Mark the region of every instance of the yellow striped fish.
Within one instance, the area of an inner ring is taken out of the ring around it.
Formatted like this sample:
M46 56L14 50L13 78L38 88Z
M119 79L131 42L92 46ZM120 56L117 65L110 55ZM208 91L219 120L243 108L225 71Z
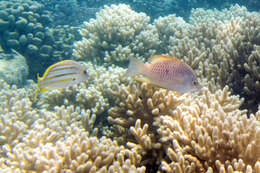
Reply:
M45 72L41 78L38 73L37 77L38 81L37 86L37 88L35 92L34 100L36 100L38 92L39 89L40 93L41 93L54 89L56 89L71 86L79 83L86 80L88 76L86 69L79 63L75 61L71 60L64 60L50 66Z

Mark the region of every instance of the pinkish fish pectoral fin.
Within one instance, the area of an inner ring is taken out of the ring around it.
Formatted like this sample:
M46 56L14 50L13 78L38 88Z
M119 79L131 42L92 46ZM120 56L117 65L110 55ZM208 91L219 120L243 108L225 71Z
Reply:
M184 80L185 79L181 78L176 77L174 80L174 84L178 85L179 84L183 84Z
M143 82L150 83L150 80L147 78L142 76L138 76L134 78L135 80L139 82Z
M143 83L143 82L156 87L161 88L168 89L166 88L161 86L156 83L153 82L149 80L150 79L143 76L137 76L139 77L135 77L134 79L139 82Z
M157 83L152 84L155 85L161 88L167 89L170 90L177 92L179 92L177 88L178 88L183 85L184 80L181 78L175 78L174 80L166 81L162 81L162 82L157 84Z
M175 91L171 91L173 92L175 96L181 96L183 94L181 92Z

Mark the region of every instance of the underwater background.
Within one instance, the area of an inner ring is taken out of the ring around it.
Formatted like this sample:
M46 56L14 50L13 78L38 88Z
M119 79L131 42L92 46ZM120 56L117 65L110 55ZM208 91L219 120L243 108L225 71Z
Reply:
M247 172L260 173L260 4L259 0L148 0L4 0L0 0L0 173L19 172L23 173L50 172L64 173L75 172L156 172L160 173L183 172ZM203 88L201 92L180 94L173 91L157 87L145 82L136 81L126 76L129 58L137 58L146 62L153 55L167 55L179 58L191 66ZM42 75L51 64L68 59L81 62L89 75L87 80L77 85L41 93L35 101L33 98L37 84L37 74Z

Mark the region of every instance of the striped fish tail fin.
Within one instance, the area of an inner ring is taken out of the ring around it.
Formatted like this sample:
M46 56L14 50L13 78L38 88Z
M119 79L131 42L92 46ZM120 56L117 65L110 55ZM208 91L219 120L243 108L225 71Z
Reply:
M39 73L37 73L37 86L34 93L33 102L36 102L38 94L40 88L39 84L40 80Z

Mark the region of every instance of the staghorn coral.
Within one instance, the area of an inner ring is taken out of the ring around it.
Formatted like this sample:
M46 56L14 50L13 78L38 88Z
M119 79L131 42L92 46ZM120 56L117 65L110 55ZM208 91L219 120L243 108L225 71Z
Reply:
M160 51L163 53L167 53L171 51L175 47L171 47L172 41L172 37L174 37L177 41L177 38L181 39L182 38L187 34L187 30L191 26L180 17L176 17L175 13L171 15L166 16L168 17L160 17L154 21L153 26L154 28L157 32L159 36L159 40L161 41L160 47ZM181 57L180 55L176 54L177 57ZM183 51L185 50L184 48Z
M34 116L36 111L31 108L31 103L25 89L17 89L17 87L11 87L6 83L2 80L0 80L0 113L1 117L0 124L0 136L1 140L0 145L0 155L2 156L6 154L6 150L11 150L11 148L20 142L25 134L26 134L29 127L38 116Z
M254 45L253 50L249 57L248 56L248 61L243 64L243 67L247 73L244 78L242 82L244 83L244 87L243 89L245 93L244 94L250 98L249 102L251 102L248 104L254 104L258 103L259 106L259 102L258 98L255 97L255 93L260 93L260 45Z
M157 121L159 127L158 132L161 137L160 141L166 144L167 143L166 151L169 159L162 162L161 169L167 172L179 171L180 172L215 172L236 171L247 172L249 171L258 172L260 167L260 146L259 148L260 123L253 114L248 118L245 112L237 109L241 103L238 97L230 96L227 86L223 91L217 91L214 95L207 90L204 90L203 95L195 99L191 97L186 99L184 103L177 108L171 116L160 116L160 121Z
M144 83L141 85L132 84L120 87L119 91L115 92L118 98L116 102L117 106L112 107L109 111L109 115L108 119L114 129L112 135L116 140L126 144L130 148L139 152L143 157L143 163L146 167L150 164L159 166L158 171L175 172L212 172L239 171L244 172L249 171L258 172L260 167L259 129L260 125L258 120L259 112L255 116L251 114L247 119L246 110L238 110L243 101L237 96L231 96L228 86L214 94L207 89L198 95L178 95L163 89L156 89Z
M208 56L210 57L206 61L205 68L207 64L217 64L214 68L211 69L209 68L204 71L208 74L207 79L211 78L222 87L228 84L234 93L238 93L248 101L242 106L248 108L252 112L256 112L259 100L255 99L254 95L259 93L258 86L259 88L259 79L256 75L252 75L252 70L255 74L260 69L256 67L260 57L256 55L257 50L256 48L259 44L259 33L260 29L258 26L260 23L259 14L246 12L244 8L239 8L237 5L230 10L235 9L244 15L242 17L235 17L228 22L227 21L221 22L218 24L220 28L215 32L216 38L211 47ZM254 67L250 72L246 68L248 63L255 64ZM216 26L218 22L214 21ZM237 12L238 16L239 16L239 12ZM229 20L224 18L223 20Z
M152 126L154 119L160 115L170 114L168 113L172 110L167 107L175 108L183 101L183 97L177 98L174 92L168 90L162 89L158 89L146 83L144 83L141 85L133 83L126 86L122 85L115 90L111 91L116 98L115 102L115 106L111 107L108 111L109 115L108 117L108 121L113 124L113 128L115 128L115 134L113 134L114 139L117 135L119 137L118 141L124 142L129 139L127 132L130 127L135 125L137 119L142 119L142 123L147 125ZM149 128L150 135L154 136L155 131Z
M51 143L40 144L34 149L27 149L24 151L24 146L17 146L14 149L15 154L9 154L9 160L5 161L5 165L3 166L5 171L46 172L111 172L122 171L145 172L145 167L140 167L136 166L140 161L140 156L136 153L130 150L126 149L122 146L118 146L116 142L111 140L104 137L100 139L96 137L88 137L86 133L82 132L78 132L77 134L73 135L72 134L64 141L60 140L56 142L56 146Z
M44 129L50 128L54 131L60 131L60 135L64 131L68 130L67 126L74 126L85 129L89 132L95 131L93 125L95 121L95 115L91 116L89 110L80 109L79 107L75 108L71 106L65 108L64 106L54 108L55 114L44 109L40 110L33 108L32 102L30 101L31 93L30 95L31 90L26 91L25 89L18 89L15 87L10 88L5 82L1 81L0 99L1 129L1 154L4 149L11 149L15 145L25 139L25 135L32 128L38 129L40 133ZM40 142L34 142L36 146ZM31 136L34 137L33 133ZM47 134L45 137L49 136Z
M160 42L157 34L149 24L150 18L143 13L138 13L134 11L128 5L120 4L118 5L105 6L101 11L97 13L96 18L84 23L84 28L80 30L82 36L82 40L75 43L75 47L73 53L76 58L86 59L98 64L116 64L121 65L127 61L129 56L135 57L146 58L155 53L155 47L157 47Z
M110 136L121 144L125 144L126 145L133 150L138 152L143 156L142 163L148 167L153 167L154 170L159 165L162 158L164 156L163 147L159 141L157 131L156 132L157 127L154 126L154 122L160 117L171 113L177 106L183 102L184 97L182 96L178 97L177 94L172 91L157 88L147 84L148 83L139 84L131 83L126 86L122 85L112 92L116 99L114 105L108 111L108 122L112 124L111 133L107 135Z
M96 130L94 126L95 118L90 113L91 111L72 106L66 107L63 106L54 108L54 112L44 109L37 109L33 108L29 98L32 97L23 89L10 88L6 83L1 82L1 90L0 94L1 104L1 130L1 147L0 170L6 172L44 172L48 171L55 172L80 172L84 171L91 172L106 171L110 172L127 170L137 172L144 172L146 168L138 166L142 157L137 152L127 149L108 139L104 138L99 139L95 137L89 137L89 134L96 135Z

